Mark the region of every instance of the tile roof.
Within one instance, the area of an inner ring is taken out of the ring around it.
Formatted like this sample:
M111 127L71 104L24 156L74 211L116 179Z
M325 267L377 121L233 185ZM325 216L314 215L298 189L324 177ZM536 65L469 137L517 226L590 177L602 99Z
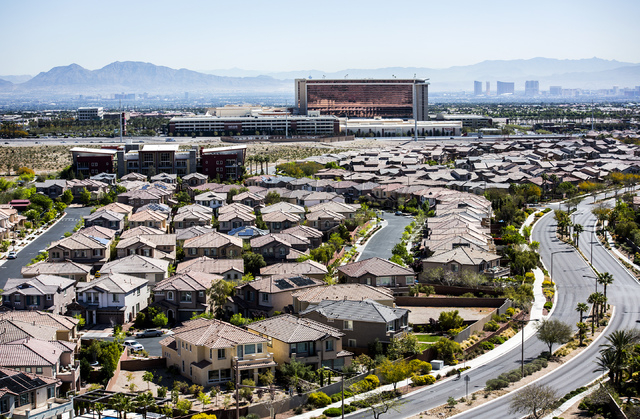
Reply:
M281 233L286 234L292 234L300 237L315 238L323 238L323 233L317 229L308 226L300 225L301 226L296 226L282 231Z
M166 234L166 231L146 226L139 226L126 230L120 235L120 239L126 239L131 237L135 237L143 235L161 235Z
M302 276L314 274L314 275L327 274L328 272L327 267L317 261L307 260L302 262L286 263L278 263L261 268L260 273L262 276L275 275L284 275L288 274L297 275L302 275Z
M296 214L279 211L275 211L273 212L266 213L262 215L263 222L282 222L286 221L295 222L300 222L300 216Z
M129 222L134 222L155 221L160 221L167 220L167 216L164 213L152 210L146 210L144 211L139 211L129 217Z
M127 293L137 288L148 284L148 279L140 278L124 274L110 272L90 282L86 282L78 283L78 293L84 292L90 289L96 288L104 290L110 293Z
M176 238L178 241L200 236L208 233L214 231L211 226L195 226L182 229L175 229L176 234Z
M6 283L2 295L18 294L27 295L41 295L54 294L73 286L76 281L71 279L52 275L41 274L37 276L29 278L9 278Z
M255 334L220 320L214 319L197 319L184 322L183 326L173 329L174 334L160 341L161 346L167 346L173 343L177 339L184 341L197 346L203 346L214 349L221 348L229 348L234 347L240 344L257 343L266 343L266 339Z
M344 300L360 301L368 299L376 301L385 300L394 300L392 291L383 287L374 287L364 284L339 284L334 285L311 288L296 292L291 296L298 300L313 303L319 303L320 301L329 300L337 301Z
M344 300L342 301L336 301L324 300L315 305L311 305L305 310L299 313L303 316L312 312L316 312L327 319L342 320L348 320L379 323L386 323L400 318L409 312L409 310L400 308L391 308L371 300L357 301Z
M73 348L58 344L54 341L46 341L27 337L11 342L0 344L0 366L10 367L31 366L54 366L59 363L61 357L64 352L73 352Z
M287 314L282 315L255 322L247 325L247 329L254 331L262 335L268 336L286 343L296 343L300 342L324 340L330 337L339 338L345 335L337 329L313 320L301 318Z
M462 265L470 265L474 266L479 265L484 262L499 260L502 258L497 254L483 251L472 248L461 247L457 247L450 250L443 251L423 260L423 262L437 263L448 264L446 263L456 262Z
M112 221L121 221L124 219L125 215L122 213L115 212L107 209L100 209L93 213L83 218L87 221L92 221L98 219L104 219Z
M103 209L125 214L129 214L133 211L133 207L129 205L121 203L115 202L102 207L102 209Z
M202 272L212 274L223 274L231 270L235 270L240 272L244 272L244 259L212 259L204 256L179 263L176 271L179 273L187 271Z
M185 248L218 248L230 244L242 248L243 244L242 239L224 234L214 231L202 235L185 240L183 247Z
M375 257L356 262L346 264L338 268L338 271L350 277L358 278L366 274L370 274L376 276L405 275L415 275L414 271L382 258Z
M311 287L317 287L325 284L323 281L303 276L281 275L275 275L265 278L258 278L252 281L244 283L237 287L241 288L249 286L257 291L265 293L273 293L286 292Z
M116 237L117 232L112 229L100 226L94 226L86 227L79 230L78 233L88 236L106 239L110 240Z
M170 262L166 260L157 259L135 254L114 260L104 264L101 269L101 274L105 275L119 273L167 273Z
M153 289L154 292L169 290L182 291L204 291L211 288L213 282L220 280L222 276L213 274L209 274L201 272L191 271L185 271L185 272L172 276L157 283Z
M90 273L92 266L82 264L71 261L57 262L51 262L41 261L32 265L23 267L21 270L22 276L32 276L42 274L54 275L61 274L67 275L76 274L86 274Z

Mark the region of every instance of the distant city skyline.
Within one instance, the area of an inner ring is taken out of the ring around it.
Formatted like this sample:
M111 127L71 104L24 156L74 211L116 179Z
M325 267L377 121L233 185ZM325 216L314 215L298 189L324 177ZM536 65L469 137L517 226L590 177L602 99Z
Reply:
M5 19L0 31L10 55L0 62L0 75L34 75L52 68L75 63L93 71L115 61L142 61L164 66L202 71L236 68L269 72L304 70L336 71L351 68L412 67L443 68L473 64L486 60L505 60L541 57L563 59L600 58L640 64L640 49L632 46L640 38L640 26L636 25L635 18L640 10L640 1L610 0L606 5L594 0L515 2L503 0L479 3L469 0L462 0L455 3L400 0L392 3L370 0L303 2L288 0L269 2L254 0L239 2L194 2L178 3L165 0L132 2L117 0L107 3L64 0L53 2L41 0L12 1L0 0Z

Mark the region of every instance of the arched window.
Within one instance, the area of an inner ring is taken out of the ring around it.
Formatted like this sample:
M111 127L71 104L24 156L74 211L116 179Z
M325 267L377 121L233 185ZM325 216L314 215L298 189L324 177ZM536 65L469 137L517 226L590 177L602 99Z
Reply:
M167 294L167 300L173 300L174 298L174 296L173 291L169 291Z

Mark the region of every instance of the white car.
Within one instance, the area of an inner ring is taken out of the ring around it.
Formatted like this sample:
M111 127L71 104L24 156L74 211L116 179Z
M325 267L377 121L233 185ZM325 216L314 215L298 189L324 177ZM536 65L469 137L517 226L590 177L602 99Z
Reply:
M144 349L143 345L138 342L134 340L127 340L123 342L123 344L124 346L129 348L133 351L140 351L144 350Z

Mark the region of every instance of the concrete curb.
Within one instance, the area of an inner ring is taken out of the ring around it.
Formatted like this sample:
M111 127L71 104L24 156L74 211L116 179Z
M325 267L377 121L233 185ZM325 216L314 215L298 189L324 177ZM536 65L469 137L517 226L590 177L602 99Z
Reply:
M34 241L41 235L53 227L58 223L64 218L67 216L67 212L65 211L55 222L50 225L44 230L43 230L37 235L32 237L30 241L24 245L17 247L16 246L17 250L15 250L16 254L17 254L32 243ZM2 264L3 263L7 260L6 258L2 260Z
M356 250L358 253L358 255L355 261L359 261L366 247L371 240L381 231L388 226L388 221L387 221L383 219L378 230L370 236L368 240L362 245L356 245Z

